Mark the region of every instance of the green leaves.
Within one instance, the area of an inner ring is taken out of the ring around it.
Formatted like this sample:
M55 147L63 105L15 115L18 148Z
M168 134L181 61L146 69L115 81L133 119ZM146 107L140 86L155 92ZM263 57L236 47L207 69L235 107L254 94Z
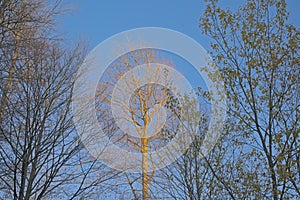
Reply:
M221 69L222 76L225 81L230 100L228 128L221 144L225 149L226 161L221 159L220 162L228 162L232 156L231 164L225 167L236 168L237 172L231 172L230 176L223 177L226 182L234 181L235 173L242 174L252 174L248 176L240 176L240 183L231 188L237 198L241 198L243 193L252 192L255 196L259 193L266 197L275 199L282 198L293 198L296 194L299 198L300 193L294 180L300 182L299 177L288 175L287 171L300 171L300 165L292 167L292 163L299 158L299 139L299 118L300 96L299 83L300 71L299 67L300 47L300 29L287 23L288 16L287 5L284 0L248 0L246 4L234 12L219 7L216 0L208 1L209 8L201 19L206 34L212 37L214 41L211 45L213 58ZM244 167L235 164L235 159L239 160ZM252 169L267 169L261 173ZM229 145L228 138L234 138ZM250 158L252 163L248 166ZM285 188L280 187L285 184Z

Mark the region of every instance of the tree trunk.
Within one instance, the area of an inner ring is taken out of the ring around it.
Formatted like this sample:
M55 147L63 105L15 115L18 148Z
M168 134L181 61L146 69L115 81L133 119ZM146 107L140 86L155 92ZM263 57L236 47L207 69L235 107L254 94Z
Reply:
M141 139L142 141L142 196L143 200L148 200L149 198L149 177L148 172L149 168L148 155L148 146L149 142L147 138L143 138Z

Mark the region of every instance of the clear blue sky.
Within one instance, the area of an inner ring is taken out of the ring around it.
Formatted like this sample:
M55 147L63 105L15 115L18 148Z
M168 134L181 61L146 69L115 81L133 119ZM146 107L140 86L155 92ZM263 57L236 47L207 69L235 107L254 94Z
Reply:
M74 0L67 5L74 5L76 9L62 18L61 25L62 31L66 32L66 36L76 39L81 38L87 39L92 47L94 47L99 43L110 36L119 32L134 28L152 26L168 28L176 30L188 35L200 42L205 42L205 36L200 37L202 33L198 27L198 22L204 3L200 1L188 0L136 0L109 0L105 1L101 0Z
M191 37L201 44L204 48L209 49L209 38L201 34L201 30L198 27L199 19L205 7L204 0L70 0L69 2L64 4L68 7L73 7L74 11L69 12L59 19L60 31L64 33L66 37L72 40L84 39L88 41L90 45L90 48L94 48L99 43L112 35L129 29L148 26L155 26L173 29L181 32ZM288 5L288 9L291 13L291 22L300 27L300 0L287 0ZM239 1L226 0L221 2L224 7L235 7Z
M58 19L59 31L63 33L69 44L76 43L80 38L88 42L90 50L97 46L101 42L111 36L120 32L130 29L149 26L154 27L160 27L172 29L183 33L191 37L203 46L205 49L210 50L209 42L210 38L202 34L199 26L199 19L205 8L205 4L204 0L117 0L70 0L68 1L63 1L65 7L72 7L73 11L68 12ZM300 0L287 0L288 8L291 14L290 22L300 27ZM201 84L202 81L195 76L195 72L186 66L184 73L187 75L193 86ZM223 0L221 5L224 7L237 8L242 1Z
M199 26L199 19L203 13L205 6L204 0L117 0L71 0L67 1L63 1L65 7L72 7L73 11L68 12L58 19L59 31L63 33L69 44L76 43L80 38L88 42L90 50L97 46L101 42L111 36L120 32L130 29L149 26L154 27L160 27L172 29L183 33L194 39L206 49L210 50L209 43L211 39L202 34ZM290 22L300 27L300 0L287 0L288 9L290 13ZM190 66L185 65L183 71L179 69L184 76L188 78L193 86L204 85L200 75L196 73ZM221 7L237 8L243 1L241 0L221 0Z

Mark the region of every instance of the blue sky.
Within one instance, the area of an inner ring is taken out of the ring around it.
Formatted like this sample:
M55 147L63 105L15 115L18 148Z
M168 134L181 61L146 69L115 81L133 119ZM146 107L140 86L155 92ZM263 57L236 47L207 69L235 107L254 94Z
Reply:
M150 26L169 28L183 33L191 37L201 44L204 48L209 49L209 38L203 35L198 25L199 19L205 7L205 3L204 0L147 0L77 0L73 0L65 3L66 7L73 7L74 10L64 15L59 19L60 31L64 33L66 37L72 40L84 39L88 41L91 49L93 48L102 41L115 34L129 29L141 27ZM300 25L300 0L287 0L288 5L288 9L291 13L291 22L299 27ZM238 3L229 0L227 1L222 1L222 6L229 7L236 7Z
M63 17L60 24L62 31L66 33L66 37L74 39L82 38L89 41L92 47L96 46L99 43L110 36L119 32L134 28L149 26L162 27L176 30L191 36L199 42L206 42L205 36L199 37L202 33L198 27L198 20L202 11L201 10L205 5L199 1L183 0L175 0L171 1L163 0L153 0L149 1L141 0L129 0L125 1L119 0L98 1L94 0L75 0L68 4L69 5L75 6L75 10Z
M203 13L205 6L204 0L147 0L98 0L72 0L63 2L65 7L70 7L74 10L68 12L58 19L59 31L63 33L69 44L73 44L80 40L87 41L89 46L89 50L95 48L98 44L111 36L120 32L135 28L144 27L160 27L172 29L183 33L189 36L195 40L207 50L210 50L210 38L202 34L199 26L199 19ZM300 0L287 0L288 9L291 13L290 18L290 22L300 27ZM199 76L195 76L195 72L190 67L184 66L184 71L185 75L191 81L193 86L201 84L202 81L199 82ZM242 1L228 1L222 1L221 7L237 8Z
M66 3L63 1L65 7L72 7L73 10L68 12L58 19L59 31L63 33L69 44L75 43L80 39L88 42L90 50L94 48L101 42L113 35L126 30L142 27L160 27L172 29L183 33L194 39L206 49L210 50L209 43L211 39L202 34L199 26L199 19L203 13L205 6L204 0L143 0L73 0ZM290 22L300 27L300 0L287 0L288 9L290 13ZM204 85L199 75L195 75L195 71L189 66L185 65L180 71L188 78L193 86ZM237 8L243 1L228 1L222 1L221 6L224 7Z

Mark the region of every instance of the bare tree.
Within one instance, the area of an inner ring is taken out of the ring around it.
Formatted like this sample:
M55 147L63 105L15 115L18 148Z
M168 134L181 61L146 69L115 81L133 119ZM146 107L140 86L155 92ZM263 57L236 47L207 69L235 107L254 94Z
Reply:
M104 174L108 169L90 157L79 140L74 127L70 110L71 106L72 89L78 67L83 62L84 48L79 45L69 50L60 43L61 39L53 36L53 17L58 13L59 1L51 6L42 1L33 1L29 0L15 1L0 1L0 55L0 80L1 84L0 89L1 99L0 114L0 197L6 199L34 199L71 198L87 196L89 191L97 186L107 178ZM115 175L111 172L110 176Z
M98 101L97 106L99 113L105 113L106 116L112 116L110 120L106 121L99 118L100 123L102 123L102 127L116 127L105 132L111 139L115 143L121 146L130 152L138 152L142 154L142 170L141 175L124 172L122 181L116 184L120 187L126 183L135 199L150 199L150 184L154 176L155 169L150 169L150 164L153 168L151 153L166 144L167 137L164 131L172 117L165 106L169 100L170 92L167 87L171 83L166 74L167 72L163 73L159 64L164 64L172 67L172 63L161 56L157 50L151 49L143 49L133 51L118 58L107 70L99 85L100 89L106 87L106 91L97 96ZM123 120L131 122L131 128L125 131L116 126L118 119L114 119L112 111L112 106L118 107L118 112L124 112ZM132 93L129 103L122 98L123 95L119 95L117 99L113 101L113 90L119 90L121 94L128 94ZM165 119L165 123L160 123L164 121L163 109L166 109ZM142 196L138 195L141 190ZM142 84L145 80L147 84ZM165 84L156 84L162 82Z

